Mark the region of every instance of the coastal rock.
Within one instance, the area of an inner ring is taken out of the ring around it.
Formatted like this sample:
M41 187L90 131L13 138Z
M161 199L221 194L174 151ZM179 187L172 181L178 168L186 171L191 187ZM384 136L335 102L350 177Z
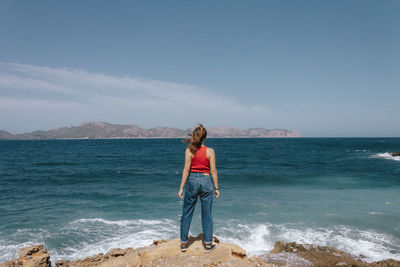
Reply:
M393 152L390 154L394 157L400 157L400 152Z
M59 267L131 267L135 266L146 267L157 266L161 267L174 266L209 267L223 267L227 266L238 267L270 267L293 266L343 266L362 267L366 266L373 267L400 267L400 261L391 259L370 263L364 262L361 255L357 257L339 250L333 247L325 246L318 246L309 244L285 243L277 241L273 249L267 254L260 256L253 256L248 258L245 250L233 244L220 242L218 239L214 238L214 242L217 243L216 249L208 253L205 253L202 241L204 236L200 235L196 237L189 237L189 245L186 252L182 253L179 247L180 243L180 239L170 240L163 239L153 241L152 245L135 249L131 248L122 249L118 248L112 248L105 254L101 253L81 259L75 260L58 260L54 266ZM50 257L43 245L37 245L20 249L19 253L19 257L6 262L0 263L0 267L51 267Z
M126 251L122 249L118 248L112 248L114 249L110 249L108 253L106 254L112 257L116 257L125 255Z
M384 260L376 262L371 263L371 266L376 267L400 267L400 261L398 261L391 259L386 259L388 260Z
M111 248L106 254L100 253L83 259L79 259L74 261L62 260L58 260L55 265L57 267L82 267L89 266L87 267L99 266L103 267L122 266L140 266L141 262L141 259L137 251L131 248L122 249L118 248Z
M180 242L178 239L159 242L156 240L150 248L143 250L139 249L139 253L141 256L143 266L191 266L195 267L212 266L269 266L261 258L255 257L250 259L246 256L246 252L241 248L233 244L225 243L217 243L215 239L214 240L218 247L213 251L209 253L205 253L202 241L203 237L200 235L196 237L189 237L188 244L188 248L186 252L182 253L179 248Z
M275 244L273 249L266 255L262 256L263 260L275 266L339 266L364 267L369 266L378 267L400 267L400 262L392 259L369 263L362 260L366 256L360 255L358 257L329 246L320 246L309 244L298 244L294 242L288 243L277 241Z
M177 239L173 240L155 240L152 245L135 249L130 248L124 249L110 249L105 255L101 253L81 260L69 261L61 260L56 262L56 267L70 267L99 266L103 267L132 266L140 266L144 267L151 266L183 266L202 267L206 266L210 267L223 266L264 267L271 266L255 255L250 259L246 256L246 251L236 245L225 243L220 243L218 239L214 237L214 242L217 243L217 248L213 251L209 253L205 253L202 241L204 236L200 235L196 237L189 237L189 245L187 250L184 254L180 250L180 240Z
M264 257L268 261L273 263L280 264L280 262L276 262L275 254L280 256L279 260L282 261L282 258L286 255L289 259L294 257L294 255L306 261L302 264L305 266L368 266L366 263L350 254L344 252L337 249L333 247L325 246L319 246L307 244L298 244L294 242L288 243L284 243L277 241L274 246L272 250L268 255Z
M35 245L23 248L20 249L18 255L19 257L6 262L0 263L0 267L51 267L50 256L46 249L43 246L43 244L39 245Z

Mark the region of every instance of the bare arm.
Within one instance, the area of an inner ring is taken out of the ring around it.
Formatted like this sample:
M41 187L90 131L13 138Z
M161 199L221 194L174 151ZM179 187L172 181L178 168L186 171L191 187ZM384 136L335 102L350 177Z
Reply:
M220 196L219 191L218 180L218 176L216 166L216 162L215 153L213 149L211 148L209 149L210 153L210 170L214 184L215 190L215 196L218 198Z
M183 190L188 177L190 172L191 161L193 156L189 149L187 148L185 152L185 163L184 168L182 173L182 177L180 187L178 194L179 199L180 198L183 198Z

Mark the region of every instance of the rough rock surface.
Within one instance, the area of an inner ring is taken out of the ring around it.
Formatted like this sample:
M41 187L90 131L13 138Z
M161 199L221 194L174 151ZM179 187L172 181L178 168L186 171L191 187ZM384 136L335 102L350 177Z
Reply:
M366 266L383 267L400 267L400 262L392 259L377 262L369 263L362 260L363 256L361 255L357 257L330 246L318 246L310 244L298 244L294 242L290 243L283 243L278 240L275 244L273 249L267 254L262 256L263 260L274 266L343 266L362 267Z
M0 263L0 267L21 267L19 266L28 267L51 267L50 256L46 249L41 245L35 245L27 247L26 247L19 250L19 254L18 252L19 257L6 262Z
M394 157L395 157L399 156L400 158L400 152L393 152L390 154Z
M68 267L99 266L103 267L130 266L140 266L144 267L151 266L191 266L195 267L234 266L241 266L245 267L252 266L271 266L264 262L261 258L253 257L250 260L246 255L246 251L235 245L226 243L219 243L219 239L214 239L214 242L217 243L217 247L214 251L207 253L204 250L201 234L197 237L190 237L187 251L183 254L180 250L180 242L178 239L172 240L155 240L152 245L145 247L134 249L130 248L124 249L111 249L107 254L98 254L81 260L69 261L62 260L56 262L56 267Z
M189 238L189 246L186 252L182 253L179 248L180 242L178 239L172 240L155 240L152 245L135 249L131 248L122 249L118 248L112 248L105 254L101 253L82 259L72 261L66 260L60 260L56 262L55 267L91 267L95 266L106 267L126 267L135 266L146 267L155 266L164 267L168 266L215 267L219 266L258 267L303 266L358 266L362 267L366 266L379 267L400 267L400 262L392 259L371 263L363 262L362 256L356 257L332 247L290 243L284 243L277 241L273 249L269 253L262 256L253 256L248 258L245 251L241 248L233 244L225 243L221 243L218 239L214 238L214 242L217 243L217 248L209 253L205 253L202 241L202 235ZM32 267L36 266L41 267L51 267L50 257L43 245L39 245L20 249L18 258L6 262L0 263L0 267Z

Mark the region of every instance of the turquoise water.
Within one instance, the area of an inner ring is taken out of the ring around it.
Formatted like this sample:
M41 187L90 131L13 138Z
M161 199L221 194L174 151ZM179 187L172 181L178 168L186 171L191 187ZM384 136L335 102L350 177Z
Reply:
M400 160L390 156L387 152L400 151L400 138L300 138L296 139L207 139L206 145L215 148L219 173L221 198L214 201L213 209L215 233L222 241L232 242L241 246L251 255L269 251L276 240L291 241L333 246L356 255L362 253L370 261L388 258L400 259ZM166 238L178 238L182 201L176 197L183 167L185 145L178 139L141 139L137 140L52 140L30 141L0 141L0 252L0 261L15 258L19 247L42 242L51 253L53 261L60 259L75 259L106 251L113 247L137 247L151 244L153 239ZM197 206L190 233L196 235L201 232L200 212Z

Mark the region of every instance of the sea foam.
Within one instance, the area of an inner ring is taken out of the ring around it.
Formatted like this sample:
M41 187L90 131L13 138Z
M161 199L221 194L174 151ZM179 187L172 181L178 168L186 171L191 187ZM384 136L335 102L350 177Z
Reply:
M51 233L43 229L36 230L29 237L30 242L10 243L5 240L0 240L0 251L5 252L0 257L0 261L7 260L17 256L18 249L32 244L43 243L49 251L53 262L62 259L74 260L100 253L106 253L109 249L118 247L123 248L131 247L136 248L150 245L155 239L175 239L179 237L179 220L162 219L158 220L109 220L101 218L83 218L71 222L58 231ZM364 260L369 262L392 258L400 261L400 243L398 238L371 230L362 230L348 226L340 225L323 228L319 227L313 228L298 224L275 224L269 223L245 224L237 220L229 220L227 221L216 221L214 234L224 242L234 243L245 249L249 256L266 254L273 248L275 241L294 242L305 244L313 244L323 246L333 246L339 249L357 256L361 254L365 256ZM25 235L33 230L27 229L24 231L18 231L11 236L13 240L23 240ZM194 229L190 234L195 235L200 234ZM59 247L50 246L58 241Z
M387 152L383 153L379 153L371 156L371 157L376 158L382 158L391 160L400 161L400 156L392 156L391 153Z
M300 224L254 224L248 225L231 223L216 232L220 233L222 240L236 244L240 246L246 250L249 256L265 254L273 248L275 241L294 242L305 244L313 244L323 246L332 246L356 256L362 255L366 257L362 260L370 262L391 258L400 260L400 244L398 238L383 233L379 233L372 230L362 230L348 226L338 225L325 228L317 227L316 228L306 227Z

